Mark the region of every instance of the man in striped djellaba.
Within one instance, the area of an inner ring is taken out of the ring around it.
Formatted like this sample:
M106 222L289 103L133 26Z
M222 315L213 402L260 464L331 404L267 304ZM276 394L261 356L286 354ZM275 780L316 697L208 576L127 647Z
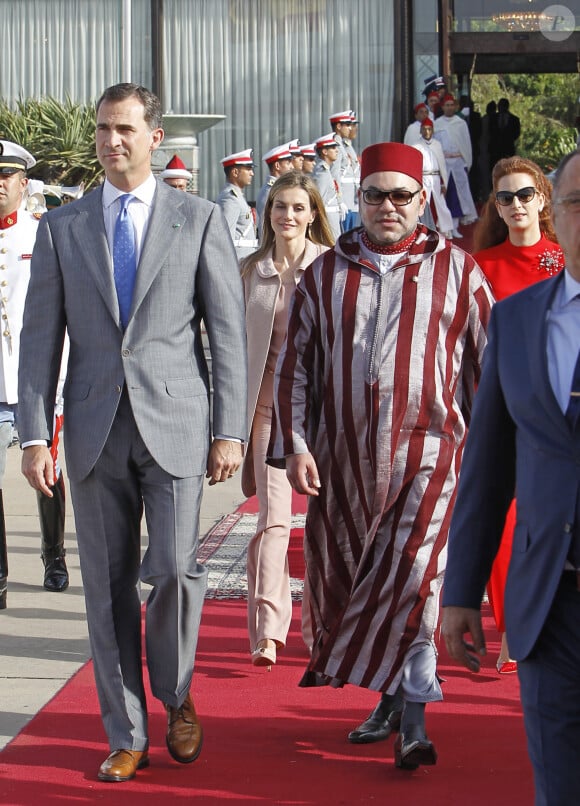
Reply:
M425 730L425 705L443 699L437 676L434 635L438 622L440 589L446 562L446 543L464 440L486 340L486 329L493 299L485 278L473 259L450 241L419 223L427 199L422 184L422 154L416 149L400 143L376 143L363 151L359 197L362 226L341 235L333 249L318 257L302 276L291 308L287 340L277 365L275 395L277 427L270 446L273 463L284 458L293 489L310 496L305 535L308 598L303 606L312 626L313 642L310 662L301 686L351 683L381 692L381 702L366 721L349 735L350 741L364 743L384 739L396 731L395 764L407 769L436 762L437 753Z

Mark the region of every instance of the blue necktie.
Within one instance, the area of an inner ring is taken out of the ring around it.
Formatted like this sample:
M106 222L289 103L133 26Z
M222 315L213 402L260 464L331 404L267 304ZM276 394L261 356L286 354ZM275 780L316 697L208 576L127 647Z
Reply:
M580 351L579 353L573 375L569 402L565 415L572 429L575 430L580 418Z
M124 330L127 326L134 288L137 264L136 259L135 230L127 208L134 196L130 194L126 194L120 197L121 208L116 221L114 234L113 251L113 263L114 277L119 305L121 322Z

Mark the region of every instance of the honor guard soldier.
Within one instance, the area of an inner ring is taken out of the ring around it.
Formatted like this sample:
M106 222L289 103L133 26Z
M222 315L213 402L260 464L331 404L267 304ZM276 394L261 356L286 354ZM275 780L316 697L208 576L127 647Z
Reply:
M256 219L256 212L248 203L244 195L244 189L252 182L254 175L254 165L252 155L252 149L247 149L240 152L226 156L221 161L226 177L226 183L216 201L223 211L230 230L238 258L244 257L252 253L258 246Z
M289 150L292 157L292 161L293 169L300 171L303 169L304 158L302 153L301 144L299 139L294 139L288 143Z
M360 173L358 159L351 144L351 130L357 123L353 110L345 110L331 115L330 122L338 148L338 158L333 164L331 170L333 176L339 184L342 195L342 200L348 209L346 216L342 222L342 230L345 231L355 226L358 210L357 193Z
M463 237L458 228L459 223L466 225L472 224L478 219L478 215L469 185L468 176L473 161L471 140L467 124L463 118L455 113L456 106L455 97L451 94L445 94L443 101L443 115L434 121L434 135L441 144L446 163L448 180L446 201L453 218L453 238L459 239Z
M338 238L341 233L341 223L347 214L347 207L343 204L340 185L332 173L332 166L339 158L339 146L335 139L334 131L319 138L314 142L318 159L313 174L324 204L328 219L335 238Z
M26 172L36 164L34 157L25 149L13 142L0 140L0 307L2 319L0 335L1 342L0 355L0 609L6 608L8 570L6 536L2 490L8 448L12 444L17 415L17 394L19 349L24 307L30 276L30 263L41 213L28 211L25 203L29 186ZM62 415L55 418L51 451L55 467L56 484L51 488L52 498L37 492L41 531L41 556L45 567L44 586L47 590L58 592L65 590L69 582L65 559L64 538L65 510L65 491L64 480L57 461L58 438L62 422Z
M303 173L312 174L314 170L315 166L316 158L316 153L315 144L311 143L301 147L301 151L303 156L303 164L302 169Z
M453 223L451 214L445 199L446 186L448 181L446 163L441 144L433 136L434 125L430 118L425 118L421 123L419 141L413 143L413 147L419 150L423 157L423 187L427 196L427 202L423 215L419 218L422 223L442 233L446 238L451 239L453 235Z
M350 217L347 216L347 222L348 226L343 225L343 230L349 229L354 227L360 225L359 206L359 196L358 192L360 185L360 180L361 170L359 157L354 147L353 143L358 134L358 129L359 121L354 111L351 118L349 138L345 138L345 144L350 163L350 167L354 175L354 204L350 212Z
M269 191L271 187L279 176L293 169L292 157L287 143L275 147L263 155L262 159L266 164L270 174L260 189L257 198L256 207L258 222L258 232L260 236L261 231L262 217Z
M167 164L165 169L159 175L162 180L167 184L177 189L185 192L192 177L192 173L188 171L184 163L176 153Z
M442 106L444 97L447 91L447 85L444 77L433 75L424 80L424 85L423 94L429 107L431 120L442 116L443 112Z
M414 108L414 121L409 124L405 132L403 143L409 145L414 145L419 142L421 135L420 129L423 121L429 117L429 109L426 103L418 103Z

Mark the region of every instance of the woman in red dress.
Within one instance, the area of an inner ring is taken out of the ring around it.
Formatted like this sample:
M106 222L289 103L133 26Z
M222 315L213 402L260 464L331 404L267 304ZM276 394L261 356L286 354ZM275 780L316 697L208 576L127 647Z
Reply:
M561 270L564 265L563 253L557 243L551 220L551 185L537 164L525 158L514 156L499 160L493 168L492 177L493 188L475 232L474 256L490 283L494 296L497 301L530 285L545 279ZM507 515L500 548L495 560L488 585L488 593L496 625L502 636L501 650L497 663L498 673L516 672L517 663L511 660L505 633L504 608L504 588L511 556L513 533L515 522L515 500Z

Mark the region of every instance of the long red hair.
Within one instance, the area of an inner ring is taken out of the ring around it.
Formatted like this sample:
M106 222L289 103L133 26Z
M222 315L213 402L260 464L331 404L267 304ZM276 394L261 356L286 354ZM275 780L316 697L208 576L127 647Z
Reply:
M543 210L539 212L539 224L542 234L551 241L558 242L552 223L551 215L552 185L536 163L526 158L517 156L500 159L495 165L492 172L492 183L493 187L474 232L474 244L473 251L477 252L494 246L505 241L508 236L508 227L498 213L495 204L495 194L500 179L505 176L516 173L526 173L533 178L535 188L545 196L545 202Z

